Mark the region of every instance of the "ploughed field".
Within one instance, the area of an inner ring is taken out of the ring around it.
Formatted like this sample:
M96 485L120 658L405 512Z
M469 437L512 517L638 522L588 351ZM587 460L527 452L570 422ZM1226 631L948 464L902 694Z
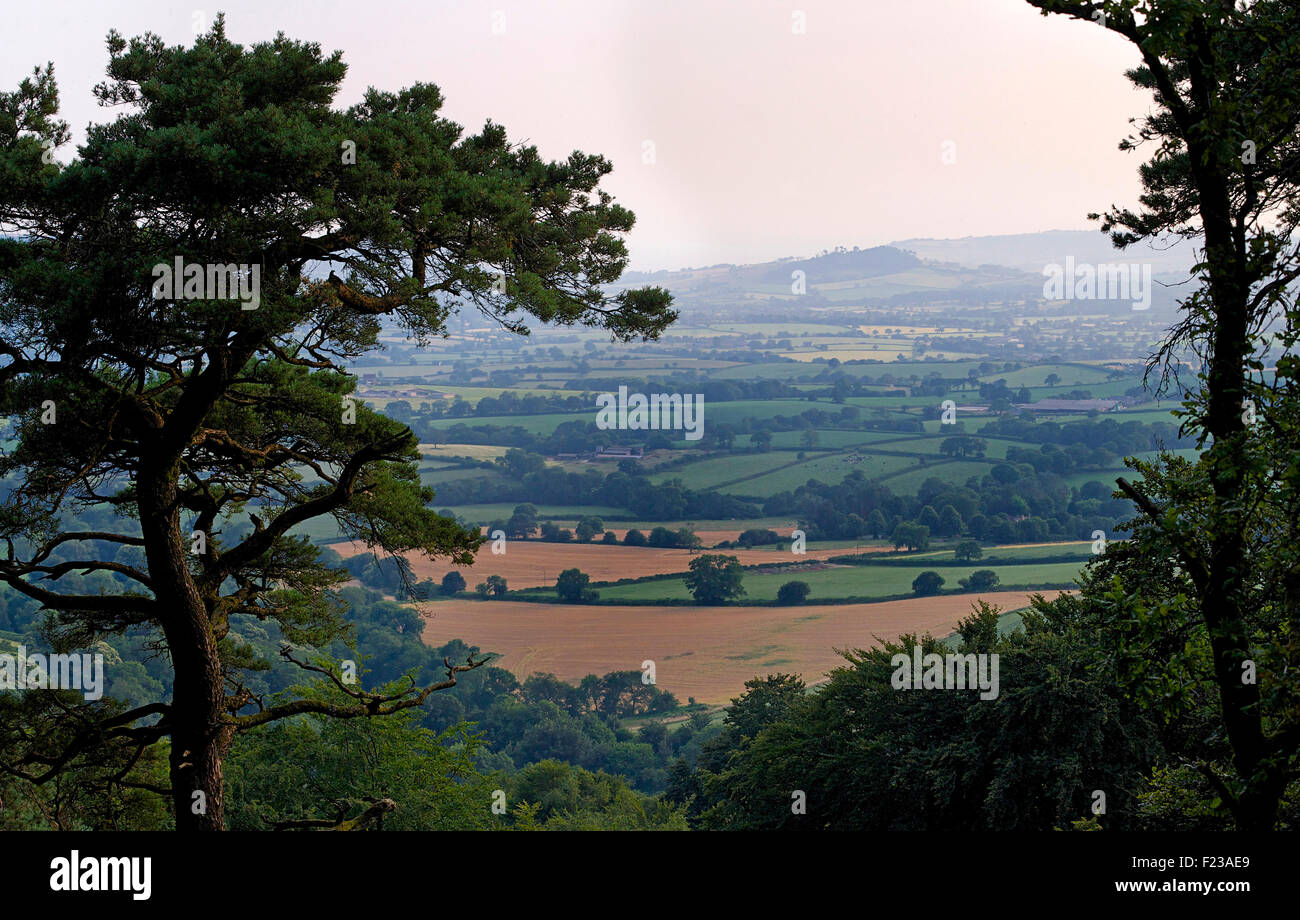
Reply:
M1007 611L1027 606L1033 592L1054 599L1061 591L993 593L949 595L866 604L783 607L698 607L557 605L504 601L435 601L418 605L426 618L424 640L435 647L456 638L500 655L494 662L522 679L533 673L548 672L573 683L586 675L640 669L645 660L654 660L658 686L685 702L690 697L707 704L723 704L743 692L745 680L771 673L798 673L809 683L819 682L827 671L845 662L834 649L866 648L908 632L947 636L980 598Z

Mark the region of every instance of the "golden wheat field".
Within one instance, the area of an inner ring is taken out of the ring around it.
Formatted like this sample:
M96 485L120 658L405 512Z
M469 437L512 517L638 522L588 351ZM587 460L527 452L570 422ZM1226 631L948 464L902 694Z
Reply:
M456 638L502 656L494 662L521 678L544 671L570 681L618 670L639 670L645 660L654 660L658 686L675 694L682 703L692 696L699 702L721 705L742 692L745 680L775 672L798 673L811 685L843 661L835 649L872 647L876 638L891 639L908 632L948 635L979 597L1007 611L1029 605L1030 592L994 592L982 595L954 595L855 605L812 605L797 607L697 607L560 605L502 601L439 601L419 605L427 620L423 639L435 647ZM1062 592L1044 590L1043 595L1051 599Z
M687 550L570 543L549 543L533 540L516 540L507 542L505 554L493 555L490 540L478 550L473 567L455 566L445 559L430 560L416 555L407 556L417 579L430 578L437 582L452 569L460 571L470 587L493 574L506 578L510 589L552 586L562 569L577 567L597 582L687 571L694 554ZM736 556L743 565L824 559L854 551L841 548L812 550L799 557L777 550L706 550ZM362 543L334 543L331 548L346 558L368 550Z

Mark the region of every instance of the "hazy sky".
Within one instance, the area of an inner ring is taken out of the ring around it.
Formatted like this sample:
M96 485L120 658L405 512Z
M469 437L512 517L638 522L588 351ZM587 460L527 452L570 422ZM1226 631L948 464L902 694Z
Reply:
M362 2L243 0L191 3L66 0L55 3L6 3L0 43L0 85L9 90L39 62L54 61L65 117L81 140L85 123L105 117L89 95L107 60L102 39L111 27L129 36L152 30L170 43L190 42L196 27L223 9L231 38L244 44L271 38L277 30L343 52L350 71L338 104L354 103L368 84L392 90L419 80L442 87L448 116L475 130L489 117L554 158L576 149L605 154L616 167L604 186L639 217L629 241L633 268L649 270L804 255L835 246L868 246L911 237L947 237L1088 228L1087 212L1136 201L1138 156L1115 149L1133 117L1150 105L1122 76L1137 58L1124 41L1087 22L1043 17L1021 0L655 0L646 3L621 0L366 0ZM653 143L654 163L643 163L647 142ZM956 163L943 164L946 141Z

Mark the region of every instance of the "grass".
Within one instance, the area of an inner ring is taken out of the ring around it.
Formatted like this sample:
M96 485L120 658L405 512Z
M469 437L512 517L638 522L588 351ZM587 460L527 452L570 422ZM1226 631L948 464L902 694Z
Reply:
M879 478L890 473L905 470L917 463L914 458L864 454L863 462L850 463L848 453L836 452L831 454L814 455L803 461L767 474L735 482L718 490L729 494L767 496L784 491L791 491L811 479L827 483L838 483L854 470L860 470L869 478Z
M566 413L551 413L528 416L517 415L509 416L472 417L437 419L428 424L432 427L441 430L446 430L458 424L463 424L469 427L483 426L518 427L537 435L550 435L561 423L573 421L587 422L595 420L596 409L594 403L590 412Z
M992 467L991 463L986 462L962 460L930 463L923 467L914 468L899 475L885 479L885 482L895 494L915 494L926 480L933 477L954 485L963 485L970 476L982 477L987 474Z
M773 601L782 584L795 580L807 582L811 589L809 603L849 597L885 598L912 593L912 581L925 569L920 566L836 566L810 571L789 571L777 574L757 574L755 570L748 570L743 578L744 595L740 601ZM1075 579L1083 562L994 565L971 564L967 567L945 567L937 570L945 580L944 591L959 588L958 581L977 570L991 568L1005 585L1038 585L1067 583ZM681 578L671 578L618 586L599 588L600 599L648 603L658 600L688 600L693 596Z
M626 515L628 510L609 506L572 506L541 504L536 504L539 520L574 521L583 516L592 515L604 518L610 516ZM495 519L508 519L519 502L474 504L448 506L441 504L435 499L433 506L440 510L444 507L451 507L461 519L483 523Z
M658 484L671 479L681 479L686 487L698 490L712 488L740 478L760 475L796 461L796 454L779 451L763 453L730 455L708 459L679 468L652 475L651 480Z
M832 429L816 429L818 436L818 448L823 449L838 449L862 445L869 445L884 441L891 441L909 436L905 433L893 432ZM791 449L802 450L802 431L772 431L772 447L776 449ZM737 435L735 445L741 449L752 444L750 435Z
M1063 556L1076 556L1084 560L1091 557L1091 542L1081 541L1075 542L1046 544L1039 546L1021 546L983 547L985 558L975 561L976 567L988 567L985 563L987 558L995 558L999 560L1011 560ZM937 561L955 561L954 549L943 549L913 555L908 558L917 559L933 559Z
M471 386L436 386L432 389L453 396L460 396L467 402L475 404L484 397L498 398L503 392L509 392L516 396L521 397L532 395L537 396L559 396L563 397L582 396L585 391L568 389L550 388Z
M1065 390L1083 387L1106 382L1110 371L1104 368L1080 364L1063 363L1037 365L1017 371L990 374L982 379L988 382L999 380L1005 380L1008 387L1017 388L1024 386L1044 386L1047 375L1056 374L1061 380L1056 386L1063 396ZM1136 379L1127 383L1127 388L1136 385Z
M904 438L874 445L868 449L892 452L899 452L930 455L937 457L942 456L941 449L943 442L952 435L941 432L920 437ZM986 438L986 457L994 459L1005 459L1007 450L1012 447L1036 447L1027 442L1008 439Z
M926 373L941 372L946 377L965 377L971 369L978 369L980 361L935 362L895 361L891 360L879 364L843 365L838 369L851 377L869 376L875 378L887 373L899 378L905 378L914 373L923 377ZM825 368L801 362L759 363L726 368L710 374L713 379L788 379L820 373ZM904 344L902 340L898 340L895 345ZM797 344L798 339L792 339L792 344Z
M510 449L504 446L448 443L435 446L427 444L420 445L420 451L425 458L430 461L444 460L449 461L461 457L467 457L477 460L491 460L504 455Z
M479 468L431 468L422 467L420 471L422 481L427 485L436 486L441 483L467 479L493 479L498 480L503 478L503 473Z

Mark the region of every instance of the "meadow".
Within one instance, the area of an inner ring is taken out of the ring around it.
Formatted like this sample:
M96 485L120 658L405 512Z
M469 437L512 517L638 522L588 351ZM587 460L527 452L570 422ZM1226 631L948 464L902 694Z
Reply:
M762 574L760 570L748 570L743 577L744 594L739 602L775 601L780 586L791 581L803 581L811 587L808 603L846 598L888 598L912 594L912 582L927 567L921 566L838 565L817 568L792 564L779 573ZM1009 586L1069 585L1078 574L1082 564L1075 562L1049 564L995 565L972 564L965 566L936 569L945 580L943 592L960 591L958 581L977 570L990 569L997 573L1001 584ZM678 578L599 588L600 601L639 602L666 600L690 601L692 596L684 581ZM809 555L835 555L832 551Z

